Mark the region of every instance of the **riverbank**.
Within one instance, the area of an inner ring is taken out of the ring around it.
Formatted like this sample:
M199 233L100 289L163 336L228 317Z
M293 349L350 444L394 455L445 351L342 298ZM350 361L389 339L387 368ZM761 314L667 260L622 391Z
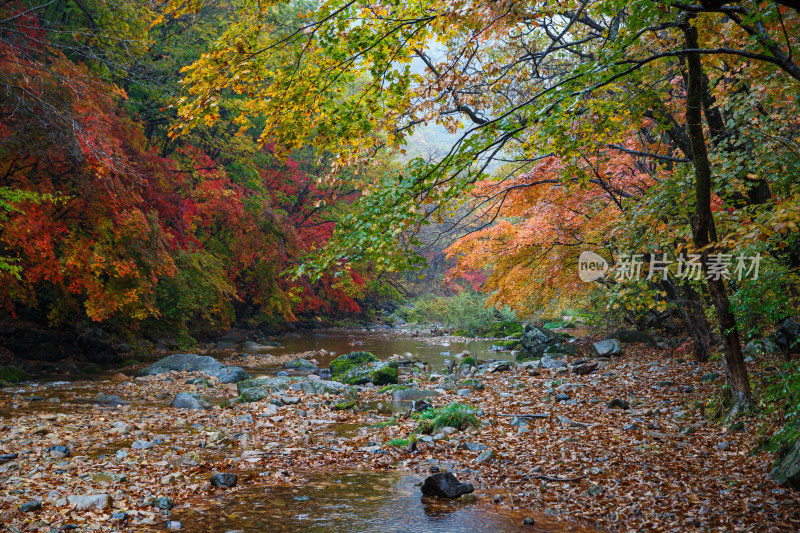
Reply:
M565 366L543 370L535 364L502 364L473 378L445 376L438 367L401 366L400 383L435 392L427 401L437 408L457 403L475 408L478 426L416 434L420 416L407 416L410 394L361 385L355 405L331 394L308 394L300 390L276 391L263 400L220 408L218 404L237 397L237 385L219 383L195 373L172 373L136 378L121 373L99 381L1 389L0 454L19 454L0 464L0 523L20 531L47 531L74 523L83 530L164 531L169 521L183 521L186 528L198 518L192 509L206 509L203 524L212 523L223 503L245 492L298 488L343 471L404 472L421 480L435 469L447 469L476 488L473 506L485 513L516 513L515 525L528 515L542 524L559 519L565 532L580 524L608 531L647 530L676 531L703 530L797 531L800 508L796 494L778 486L767 476L773 457L765 452L753 453L762 437L748 425L724 428L705 419L705 403L723 380L720 363L698 364L668 350L625 344L624 355L600 362L602 367L587 375L571 373L578 358L565 358ZM197 392L215 406L208 410L175 409L168 405L179 392ZM237 473L237 487L229 489L213 487L209 478L214 472ZM304 502L282 499L281 514L305 515ZM771 361L754 362L754 375ZM106 494L110 498L75 498L90 494ZM29 502L41 502L28 511L19 509ZM248 530L247 519L237 529Z

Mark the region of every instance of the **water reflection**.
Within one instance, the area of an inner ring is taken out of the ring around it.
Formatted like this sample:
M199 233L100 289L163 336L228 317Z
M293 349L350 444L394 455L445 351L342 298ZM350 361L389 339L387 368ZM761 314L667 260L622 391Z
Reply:
M522 521L528 514L498 509L487 503L490 497L478 497L476 504L422 497L417 484L422 478L405 473L393 472L381 473L352 471L314 477L297 487L266 488L253 485L236 492L223 493L215 500L193 503L190 508L174 509L173 519L180 520L188 531L297 532L344 532L351 533L402 532L451 533L485 531L498 532L540 532L590 531L540 515L535 515L536 526L522 526Z

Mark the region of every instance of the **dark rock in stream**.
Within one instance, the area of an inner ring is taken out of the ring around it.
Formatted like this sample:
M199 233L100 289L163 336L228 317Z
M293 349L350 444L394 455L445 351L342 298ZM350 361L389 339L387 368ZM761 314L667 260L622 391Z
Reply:
M42 509L42 502L38 500L33 500L23 504L19 506L19 510L23 512L32 512L37 511Z
M466 483L461 483L451 472L435 473L424 480L421 490L424 495L453 499L460 497L460 496L474 492L474 488L472 484Z
M68 457L70 456L70 451L68 447L61 445L55 445L48 448L47 452L51 453L51 456L59 458Z
M211 356L200 356L193 354L175 354L162 359L151 365L140 370L136 375L141 376L158 375L167 373L173 371L189 371L202 372L212 377L218 378L221 383L236 383L250 378L249 374L239 367L223 365Z
M101 395L89 401L92 403L100 404L101 405L115 407L121 405L125 405L128 403L120 397L116 395Z
M231 488L236 486L238 481L238 475L231 473L216 473L211 476L210 481L213 487L220 487Z

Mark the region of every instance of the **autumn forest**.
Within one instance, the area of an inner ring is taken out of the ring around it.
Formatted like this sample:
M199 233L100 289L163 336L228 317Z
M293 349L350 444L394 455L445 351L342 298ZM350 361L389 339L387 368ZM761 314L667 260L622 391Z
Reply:
M463 0L0 0L0 531L400 531L533 531L797 531L800 527L800 60L800 5L797 1L561 0L550 2Z

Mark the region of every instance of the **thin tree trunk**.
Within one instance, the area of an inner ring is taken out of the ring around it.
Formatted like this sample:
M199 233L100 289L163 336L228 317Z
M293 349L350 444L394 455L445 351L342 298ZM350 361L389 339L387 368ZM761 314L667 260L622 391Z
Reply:
M702 259L707 271L708 257L708 247L712 240L713 218L711 210L711 168L708 156L702 122L703 75L700 54L687 54L685 75L687 90L686 113L686 125L694 159L696 207L692 228L695 247L702 252ZM707 283L718 318L720 330L724 345L726 373L734 406L734 412L741 408L748 408L752 403L752 395L745 365L741 350L741 345L735 318L732 314L726 288L723 280L708 279ZM683 28L687 49L698 49L697 29L687 22Z

